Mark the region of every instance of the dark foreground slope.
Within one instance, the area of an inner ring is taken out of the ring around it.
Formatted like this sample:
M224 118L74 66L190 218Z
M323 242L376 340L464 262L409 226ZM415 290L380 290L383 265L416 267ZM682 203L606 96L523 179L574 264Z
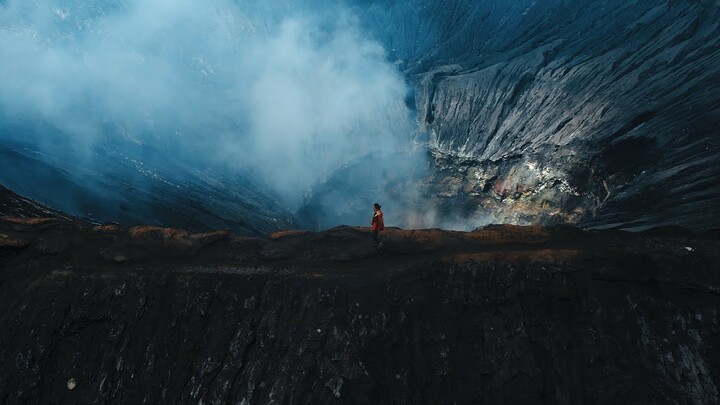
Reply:
M634 234L618 232L585 233L576 229L498 226L469 233L388 230L384 250L372 248L366 228L338 228L322 233L286 232L263 238L242 238L226 232L192 234L176 229L99 227L51 219L5 220L0 220L0 402L5 403L562 403L717 403L720 377L720 275L719 241L716 235L664 230Z
M46 218L60 218L70 220L71 217L61 212L49 207L17 194L0 185L0 216L27 218L37 217Z

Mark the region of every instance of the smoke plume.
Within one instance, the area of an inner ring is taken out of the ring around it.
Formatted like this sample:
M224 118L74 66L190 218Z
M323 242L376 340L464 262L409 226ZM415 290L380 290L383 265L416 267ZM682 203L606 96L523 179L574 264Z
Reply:
M0 131L0 141L20 138L61 162L68 151L85 166L103 172L103 162L94 161L93 149L98 145L150 145L171 158L199 168L211 167L252 176L271 190L288 209L297 210L311 188L341 167L364 157L396 151L408 144L415 126L404 100L409 88L378 42L364 34L352 14L342 7L283 6L271 7L261 2L179 0L86 2L42 0L35 1L11 0L0 4L0 127L24 127L22 131Z

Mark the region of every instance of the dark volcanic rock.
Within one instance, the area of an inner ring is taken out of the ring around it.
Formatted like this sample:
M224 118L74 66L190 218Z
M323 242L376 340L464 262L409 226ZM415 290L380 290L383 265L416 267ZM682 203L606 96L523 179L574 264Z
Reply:
M0 400L4 403L647 403L717 403L720 359L718 311L720 304L720 242L716 235L661 230L637 234L613 231L587 232L567 227L552 228L496 226L465 233L430 230L417 231L387 230L383 250L372 249L368 229L341 227L323 233L285 232L266 238L243 238L227 233L196 234L165 228L79 225L58 220L0 220L0 231L6 239L23 240L22 244L0 244Z
M720 228L720 144L716 133L720 123L720 4L716 1L555 1L509 0L482 2L471 0L441 1L415 0L400 2L373 0L356 2L368 30L387 46L388 53L415 86L412 97L421 130L427 131L435 163L434 172L420 189L432 198L442 215L456 216L460 206L466 221L476 225L490 222L526 224L572 222L584 227L637 229L663 225L680 225L697 229Z

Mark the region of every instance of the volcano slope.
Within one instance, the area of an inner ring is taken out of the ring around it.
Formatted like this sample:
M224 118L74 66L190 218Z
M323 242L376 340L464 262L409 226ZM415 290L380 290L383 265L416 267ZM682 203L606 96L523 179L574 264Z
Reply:
M34 217L55 218L61 218L67 220L72 220L71 217L57 210L17 194L0 185L0 217L11 217L30 218Z
M289 231L258 238L240 237L228 232L197 234L170 228L98 226L58 219L0 219L0 403L658 403L717 403L720 377L720 334L717 311L720 306L720 241L717 234L658 229L637 234L614 231L588 232L569 227L492 226L466 233L435 230L387 230L383 249L373 248L367 228L338 227L321 233Z
M586 228L645 229L669 224L702 229L720 228L720 147L716 128L720 127L720 2L715 0L667 1L582 0L574 1L494 0L411 0L400 2L381 0L357 0L367 28L381 41L414 88L407 100L416 110L420 133L428 134L432 173L426 181L417 186L443 217L456 216L475 226L489 223L540 224L574 223ZM322 209L332 212L338 204L322 204L323 194L334 203L333 188L319 189L313 199L321 201L307 211ZM347 168L331 184L345 179Z

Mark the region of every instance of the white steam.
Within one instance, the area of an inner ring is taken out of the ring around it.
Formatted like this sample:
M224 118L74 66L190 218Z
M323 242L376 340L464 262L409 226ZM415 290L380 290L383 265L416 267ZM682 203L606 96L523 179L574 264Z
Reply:
M247 3L225 1L176 0L84 2L40 0L12 0L0 4L0 124L48 126L54 128L30 140L50 154L58 153L54 145L71 145L76 152L91 151L94 146L111 140L152 146L197 167L217 166L253 173L281 197L289 209L296 209L310 186L343 165L363 155L392 151L409 142L413 126L403 99L408 89L400 73L388 61L381 45L361 33L351 14L339 8L321 14L307 8L274 14ZM102 162L87 161L102 170Z

